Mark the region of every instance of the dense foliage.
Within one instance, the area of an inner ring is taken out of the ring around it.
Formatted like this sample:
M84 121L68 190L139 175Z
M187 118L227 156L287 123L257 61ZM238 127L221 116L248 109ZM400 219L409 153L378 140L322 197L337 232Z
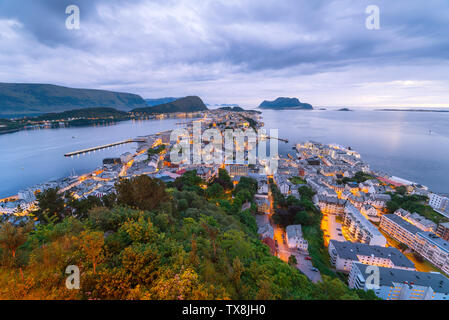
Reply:
M414 195L404 195L400 193L390 194L392 198L391 201L387 202L387 209L389 213L393 213L400 208L404 209L412 213L417 213L436 223L443 223L449 221L447 218L436 212L428 205L426 204L427 198L426 196Z
M220 199L208 199L202 187L206 184L193 172L188 172L167 188L162 182L144 176L120 182L116 187L117 195L101 201L84 214L76 212L90 206L80 205L81 209L61 204L62 195L52 190L39 198L43 213L37 217L38 223L24 221L4 221L0 226L0 299L357 299L362 295L350 290L341 280L324 277L323 283L313 284L295 268L270 255L268 247L261 243L256 233L254 217L251 212L254 208L242 211L242 204L246 203L256 190L256 182L251 179L242 179L232 194L225 195ZM67 275L65 271L68 265L77 265L81 273L81 290L67 290L65 284Z

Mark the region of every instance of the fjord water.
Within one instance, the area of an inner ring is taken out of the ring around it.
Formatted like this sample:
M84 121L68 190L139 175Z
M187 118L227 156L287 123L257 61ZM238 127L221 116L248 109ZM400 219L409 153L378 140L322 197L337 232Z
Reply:
M278 129L280 138L289 139L289 144L279 142L280 153L292 152L292 147L297 142L310 140L325 143L335 143L346 147L350 146L361 154L363 159L374 169L428 186L432 191L442 193L449 193L449 113L433 112L381 111L364 110L348 111L316 110L312 111L288 110L264 110L263 115L266 129Z
M304 111L298 110L283 111L263 110L263 119L266 129L278 129L280 138L289 139L289 144L279 142L279 151L284 154L293 152L292 147L297 142L310 140L326 143L335 143L345 146L349 146L360 152L364 160L371 164L372 168L380 170L402 178L424 184L436 192L449 193L449 113L362 111L349 112L325 110ZM17 194L19 190L36 184L71 175L74 170L76 174L82 174L90 171L101 165L103 158L118 156L124 152L135 149L135 143L72 158L65 158L64 154L68 152L124 140L176 128L179 119L160 120L128 121L109 126L97 126L93 127L29 130L0 136L0 198Z
M125 152L135 150L137 145L133 143L98 151L85 155L76 156L72 158L65 158L64 154L70 152L121 141L140 136L152 134L179 127L180 119L168 119L166 120L155 120L127 121L107 126L75 127L51 129L26 130L10 134L0 135L0 198L16 195L18 191L37 184L69 176L74 172L79 175L89 172L102 165L102 159L109 157L118 157Z

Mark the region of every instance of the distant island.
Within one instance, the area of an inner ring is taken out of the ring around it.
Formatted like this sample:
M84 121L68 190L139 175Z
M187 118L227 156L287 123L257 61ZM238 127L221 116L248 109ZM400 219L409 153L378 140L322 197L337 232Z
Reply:
M337 110L338 111L343 111L345 112L350 111L354 111L348 108L342 108Z
M61 112L76 109L105 107L114 108L125 111L141 107L147 106L146 102L138 95L134 94L92 89L77 89L49 84L32 84L10 83L0 83L0 115L5 114L11 115L14 114L20 115L33 114L39 114L53 112Z
M206 104L207 106L216 107L241 107L237 104L228 104L224 103L222 104Z
M181 98L171 102L162 104L156 106L150 107L138 108L131 110L132 113L139 114L150 114L171 113L182 112L189 113L187 112L207 111L208 109L204 102L199 97L195 96L190 96Z
M238 106L223 106L225 107L220 107L219 110L229 111L236 112L242 112L246 111L242 108Z
M262 109L275 109L280 110L284 109L303 110L313 110L313 106L311 104L305 103L300 102L299 99L295 98L290 98L280 97L273 101L264 101L260 104L259 108Z

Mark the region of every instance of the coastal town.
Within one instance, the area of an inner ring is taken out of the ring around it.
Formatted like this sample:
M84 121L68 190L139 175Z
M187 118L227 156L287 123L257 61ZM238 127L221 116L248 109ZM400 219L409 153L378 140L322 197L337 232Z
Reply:
M277 157L278 167L276 172L266 169L266 163L255 164L227 162L216 164L193 164L193 160L178 164L172 163L170 153L177 141L171 141L171 130L150 135L138 137L129 143L137 143L135 151L122 154L114 158L105 158L100 166L93 171L79 176L75 175L40 184L21 191L16 195L0 200L0 214L6 216L29 217L38 207L37 195L49 189L57 189L60 195L69 195L75 199L102 198L116 191L115 186L119 181L143 175L170 183L181 177L187 172L194 171L205 182L211 181L219 175L220 170L226 170L234 185L238 184L242 177L250 178L257 182L257 191L252 202L244 203L242 210L248 210L254 204L256 208L255 216L260 240L267 245L271 253L297 269L314 283L320 282L323 275L333 274L345 280L350 289L373 290L376 296L385 300L444 300L449 298L449 201L445 196L433 193L425 186L371 169L358 152L349 147L332 144L328 145L310 141L297 143L291 153ZM259 130L264 126L260 113L249 111L210 110L193 114L173 114L169 117L193 118L185 123L190 134L195 123L200 123L203 129L216 128L222 132L227 129ZM369 266L376 267L377 277L374 286L368 279L372 271ZM75 157L81 156L90 150L81 150L65 156ZM160 114L157 119L164 119L168 115ZM202 147L208 146L209 141L202 141ZM250 150L244 150L246 159Z

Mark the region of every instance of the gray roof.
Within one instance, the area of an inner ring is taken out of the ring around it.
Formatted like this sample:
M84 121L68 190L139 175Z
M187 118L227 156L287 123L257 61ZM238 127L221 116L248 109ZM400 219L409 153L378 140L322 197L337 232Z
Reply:
M440 273L427 272L423 272L399 269L379 267L380 275L380 286L391 286L395 283L406 283L423 286L430 287L436 292L445 294L449 294L449 279L444 276ZM363 273L361 274L366 274L366 268L369 266L360 263L356 263L357 267Z
M301 225L289 225L291 226L287 226L286 229L287 237L290 238L299 237L297 238L302 238L302 230Z
M387 214L382 216L382 219L388 219L394 222L411 233L414 234L415 234L421 231L420 229L403 219L399 216L394 214Z
M449 253L449 242L439 237L433 233L431 232L419 232L418 235L424 238L429 242L435 245L445 252Z
M388 247L376 246L360 243L354 243L346 241L344 242L340 242L335 240L331 240L330 242L336 250L339 257L355 261L358 261L357 255L370 256L374 255L374 257L383 258L387 258L391 260L394 265L398 267L415 268L414 264L404 255L397 249L392 247Z

